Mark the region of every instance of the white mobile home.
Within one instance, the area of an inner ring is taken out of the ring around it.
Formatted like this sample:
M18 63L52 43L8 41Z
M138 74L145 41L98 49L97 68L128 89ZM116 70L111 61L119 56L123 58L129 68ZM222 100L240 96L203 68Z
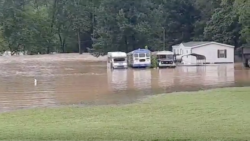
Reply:
M174 53L177 55L177 60L178 58L180 59L181 57L182 63L187 64L197 64L199 59L200 60L202 59L205 61L202 63L211 64L216 63L214 64L223 63L234 63L234 46L229 45L215 42L186 42L188 43L183 43L176 45L175 44L172 48Z

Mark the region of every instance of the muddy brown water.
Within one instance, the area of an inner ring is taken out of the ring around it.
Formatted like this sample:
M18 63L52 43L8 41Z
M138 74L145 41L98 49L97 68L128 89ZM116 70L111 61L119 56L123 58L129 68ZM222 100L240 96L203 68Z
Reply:
M184 91L192 91L199 90L222 87L243 86L250 86L250 70L243 68L241 64L228 64L211 66L187 67L178 67L174 69L139 69L117 70L111 71L107 69L105 62L86 62L80 57L72 59L58 59L58 56L54 55L48 59L48 57L21 57L13 59L12 58L0 57L0 112L10 111L20 109L43 107L50 107L64 105L93 105L126 104L135 102L148 96L169 92ZM37 86L34 86L34 79L37 79Z

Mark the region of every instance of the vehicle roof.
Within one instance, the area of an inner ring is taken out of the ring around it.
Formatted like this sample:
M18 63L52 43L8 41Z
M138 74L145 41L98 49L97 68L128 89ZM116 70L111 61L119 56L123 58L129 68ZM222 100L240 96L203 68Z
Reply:
M108 56L115 57L126 57L128 55L124 52L108 52Z
M174 55L174 53L170 51L159 51L154 53L157 55L171 55L169 54Z
M151 51L147 49L140 49L139 47L139 49L131 51L129 54L130 54L133 53L131 54L136 53L151 53Z

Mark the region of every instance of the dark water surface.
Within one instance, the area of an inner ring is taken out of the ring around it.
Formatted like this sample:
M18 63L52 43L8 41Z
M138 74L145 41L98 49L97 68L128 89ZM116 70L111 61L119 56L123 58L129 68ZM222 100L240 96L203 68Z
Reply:
M79 104L93 105L124 104L135 102L149 95L153 95L167 92L199 90L213 88L235 86L250 86L250 70L242 67L241 64L233 64L197 67L178 67L174 69L158 69L135 70L130 69L126 70L116 70L112 71L108 70L104 62L85 62L82 60L75 59L71 60L49 59L46 61L43 59L19 59L14 61L4 58L0 58L0 112L8 111L26 108L45 107L51 106ZM34 79L37 79L37 86L34 86Z

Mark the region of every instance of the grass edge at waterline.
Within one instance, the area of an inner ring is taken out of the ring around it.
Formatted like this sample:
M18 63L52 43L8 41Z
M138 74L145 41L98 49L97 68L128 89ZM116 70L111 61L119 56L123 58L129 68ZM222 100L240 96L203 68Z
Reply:
M250 88L227 88L194 92L186 92L166 94L153 96L138 103L128 105L120 106L89 107L85 108L81 107L68 107L48 109L37 109L17 111L13 112L0 114L0 140L133 140L221 140L246 140L250 139L249 131L250 129Z

